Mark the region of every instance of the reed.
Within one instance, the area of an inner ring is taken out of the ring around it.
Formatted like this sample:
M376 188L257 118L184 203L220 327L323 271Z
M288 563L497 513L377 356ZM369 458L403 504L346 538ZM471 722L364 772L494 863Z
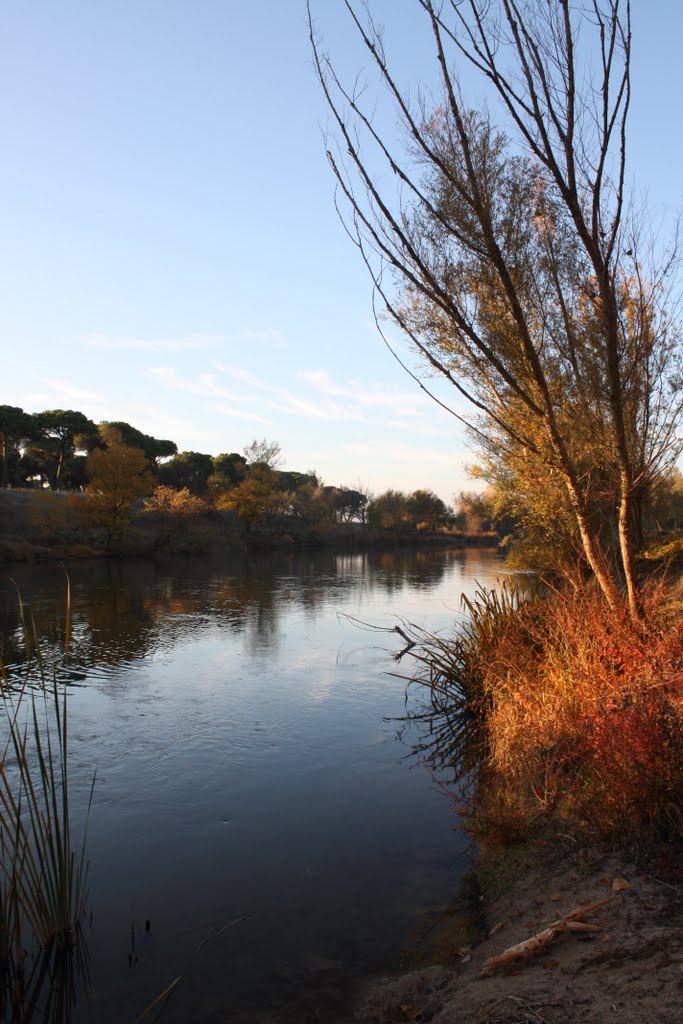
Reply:
M412 623L403 622L394 629L407 644L395 658L400 662L407 658L412 662L410 673L393 673L406 682L406 721L417 726L418 738L413 747L420 759L435 771L448 774L451 780L465 789L485 754L487 739L486 725L492 697L488 682L488 665L517 611L529 596L523 593L518 586L506 582L496 591L479 587L471 599L464 594L461 599L465 615L452 635L434 634Z
M86 830L78 847L73 843L68 772L69 723L66 683L60 683L56 666L49 670L42 657L35 622L18 598L26 648L26 661L19 679L0 662L0 698L4 737L0 767L0 971L3 975L5 1000L15 1008L27 999L29 989L34 989L37 978L65 971L62 958L79 949L87 896ZM64 663L69 659L70 595L67 587ZM88 805L89 814L95 782L93 778ZM28 968L38 964L38 957L44 953L39 969Z

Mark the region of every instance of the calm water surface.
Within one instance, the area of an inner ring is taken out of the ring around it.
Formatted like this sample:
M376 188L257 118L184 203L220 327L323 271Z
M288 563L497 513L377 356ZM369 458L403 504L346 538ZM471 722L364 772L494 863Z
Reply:
M322 1021L336 1009L342 1012L353 978L399 967L402 949L411 942L430 907L452 897L466 861L464 840L456 831L448 801L423 768L413 767L392 720L404 712L404 685L390 676L392 637L360 631L345 616L390 626L402 617L434 630L451 628L463 592L472 593L476 582L493 586L503 570L497 556L485 551L422 551L361 554L265 555L165 563L75 563L69 566L72 594L71 778L76 816L82 819L93 771L98 773L88 835L92 916L87 928L91 991L79 998L72 1021L131 1022L175 977L182 977L161 1021ZM33 613L45 652L63 650L65 578L59 567L44 567L12 572ZM23 656L14 587L6 571L0 578L0 642L5 663L19 665ZM136 961L129 967L133 923Z

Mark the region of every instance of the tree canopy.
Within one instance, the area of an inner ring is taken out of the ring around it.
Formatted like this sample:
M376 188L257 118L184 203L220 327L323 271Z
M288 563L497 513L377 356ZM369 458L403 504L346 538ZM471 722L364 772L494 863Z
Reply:
M153 487L153 480L144 451L117 444L105 450L100 448L93 450L86 460L85 471L89 481L86 491L85 514L104 531L108 550L113 540L121 536L128 526L135 502L150 494Z
M98 426L98 433L105 446L117 443L142 450L146 457L151 463L158 464L159 460L176 455L178 450L175 442L168 440L162 440L146 434L124 421L103 421Z
M81 436L92 436L97 430L95 423L78 410L50 410L33 415L35 427L34 439L29 448L29 454L35 459L39 471L48 481L52 489L59 489L62 481L62 473L66 461L74 455L77 447L77 439Z
M337 132L327 154L348 214L346 224L371 272L377 296L431 371L446 379L472 409L466 423L493 476L512 474L524 483L548 481L548 502L555 491L574 524L583 554L611 606L620 606L622 588L634 617L640 609L634 559L642 497L678 456L681 445L676 433L683 396L679 326L667 306L677 255L674 250L654 261L652 243L626 191L626 136L630 89L631 26L628 2L599 0L582 9L562 0L451 0L445 3L415 0L431 37L440 86L438 96L421 93L412 102L401 89L369 9L344 0L349 16L400 122L399 141L376 127L375 98L357 83L348 87L316 39L309 4L309 19L315 66ZM459 64L479 73L492 103L478 107L465 99L458 80Z
M7 405L0 405L0 450L2 461L2 487L7 488L9 481L9 463L10 453L16 454L22 442L28 441L33 435L35 431L35 424L33 418L19 407Z

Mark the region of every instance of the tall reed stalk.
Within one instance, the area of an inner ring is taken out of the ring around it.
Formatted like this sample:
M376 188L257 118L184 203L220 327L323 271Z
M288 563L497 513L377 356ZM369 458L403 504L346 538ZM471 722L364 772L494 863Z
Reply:
M465 595L461 597L465 618L450 635L432 633L412 623L404 622L393 629L407 643L395 660L411 659L413 665L410 674L394 673L407 682L406 701L412 692L414 699L407 712L405 720L418 724L419 730L414 749L422 761L435 770L448 773L459 785L472 780L484 754L486 745L485 723L491 700L487 679L488 662L518 609L532 594L523 594L517 586L504 583L498 590L477 589L472 599Z
M27 998L31 980L65 968L55 964L62 955L70 954L79 944L87 897L86 834L76 850L72 836L68 768L68 707L66 683L60 684L56 666L49 670L42 659L35 622L19 600L27 657L20 679L11 678L0 660L0 729L4 735L0 767L0 972L4 979L4 995L15 1010ZM69 660L70 594L67 586L64 662ZM38 954L48 954L38 970L28 970L27 957L36 964ZM89 813L94 787L94 777L88 807ZM52 967L45 967L52 958Z

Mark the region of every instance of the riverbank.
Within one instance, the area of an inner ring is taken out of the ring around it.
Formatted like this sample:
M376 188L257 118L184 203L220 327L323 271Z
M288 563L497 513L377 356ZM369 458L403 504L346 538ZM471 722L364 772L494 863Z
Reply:
M84 495L77 493L25 490L0 490L0 564L26 563L31 564L87 558L163 557L176 554L201 556L227 550L282 550L301 549L343 551L387 551L403 547L498 548L499 537L493 532L475 534L456 530L435 532L414 529L396 530L373 529L361 523L339 523L323 530L284 520L249 530L230 512L208 509L189 518L170 522L168 516L158 512L139 512L121 535L110 545L102 532L95 528L82 513Z
M440 1024L599 1024L619 1020L620 1024L675 1024L683 1012L683 889L680 884L683 850L680 844L664 844L639 853L632 848L619 850L592 842L583 834L558 834L507 850L497 849L481 860L475 872L484 934L479 944L469 944L463 930L462 903L441 918L438 941L442 955L438 964L378 983L358 996L358 1008L353 1019L364 1024L390 1024L412 1021ZM481 976L485 963L518 944L532 939L553 923L588 905L595 908L579 916L591 930L563 932L533 955L515 959L488 976Z
M642 621L611 610L590 585L559 588L523 603L513 592L479 593L464 633L448 641L413 629L404 653L416 660L423 699L414 717L430 725L420 749L433 768L452 767L460 780L477 771L477 786L461 808L468 834L482 847L473 877L483 919L481 941L468 942L462 933L461 909L443 921L434 966L378 985L361 1002L356 1019L371 1024L411 1021L492 1024L599 1024L619 1018L622 1024L678 1021L683 1013L683 816L683 750L682 599L680 574L670 569L668 577L651 578L643 590Z

